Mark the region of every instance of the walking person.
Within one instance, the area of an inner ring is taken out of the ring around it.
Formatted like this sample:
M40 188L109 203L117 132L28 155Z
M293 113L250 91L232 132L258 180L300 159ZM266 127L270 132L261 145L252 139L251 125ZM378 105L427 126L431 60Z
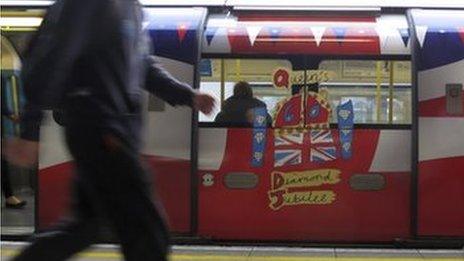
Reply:
M11 162L25 166L33 164L37 157L41 109L60 106L66 117L65 132L66 142L74 159L77 172L74 182L73 219L51 232L38 235L37 239L13 260L19 261L28 260L42 260L47 261L64 260L94 243L99 225L98 220L103 216L111 222L121 242L124 258L129 261L167 260L169 242L167 228L150 194L150 188L139 156L141 112L140 101L143 87L173 105L188 105L209 115L214 105L214 100L211 96L194 91L187 85L176 80L160 67L147 52L147 39L141 27L142 12L137 0L58 0L49 10L25 57L23 79L27 101L22 119L23 127L22 139L7 141L6 154Z

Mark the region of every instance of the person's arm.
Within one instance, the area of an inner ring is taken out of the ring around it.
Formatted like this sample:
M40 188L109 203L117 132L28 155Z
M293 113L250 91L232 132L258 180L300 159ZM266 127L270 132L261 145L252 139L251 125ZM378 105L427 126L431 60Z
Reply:
M38 142L39 136L39 128L42 117L41 110L57 103L58 99L62 97L66 87L65 82L77 58L85 48L89 47L89 41L92 37L91 30L98 6L102 1L88 0L69 0L65 1L59 1L51 7L25 55L22 72L22 78L26 99L26 103L21 117L22 125L22 129L21 138Z
M179 81L173 77L170 73L163 69L153 56L147 56L145 57L146 75L144 88L148 91L164 100L172 105L187 105L206 114L210 114L215 105L215 101L213 97L207 94L195 91L187 84Z
M184 105L193 106L193 99L195 95L194 91L188 84L180 82L176 79L159 64L153 56L146 56L145 61L147 70L146 73L145 89L155 95L159 97L167 102L172 105Z

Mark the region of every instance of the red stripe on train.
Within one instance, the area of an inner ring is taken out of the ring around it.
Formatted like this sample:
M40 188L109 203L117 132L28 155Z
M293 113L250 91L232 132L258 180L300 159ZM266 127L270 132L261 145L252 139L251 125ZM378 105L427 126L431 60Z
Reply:
M419 214L418 224L419 234L423 236L464 236L464 177L464 156L458 157L424 161L419 163L419 185L418 206Z
M464 117L464 113L460 115L452 115L447 112L446 99L445 97L439 97L441 98L437 98L419 102L419 116L422 117ZM462 102L464 105L464 94L462 97Z

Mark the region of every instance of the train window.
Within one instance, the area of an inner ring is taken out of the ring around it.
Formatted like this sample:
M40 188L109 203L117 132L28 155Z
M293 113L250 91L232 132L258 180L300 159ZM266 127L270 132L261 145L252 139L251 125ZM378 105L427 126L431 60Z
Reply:
M251 103L256 104L265 104L270 115L275 109L277 103L284 98L292 96L292 90L288 88L275 88L272 81L273 73L278 69L282 69L291 70L291 64L288 60L256 59L203 59L200 68L201 77L200 90L208 93L215 97L218 105L211 115L205 115L200 113L199 122L216 122L220 121L221 113L231 107L226 104L232 104L227 100L231 100L234 92L234 86L239 82L247 82L252 91L254 99ZM253 106L245 102L240 104L246 106Z
M355 124L411 124L411 67L409 61L339 60L325 60L319 63L319 68L308 70L296 69L302 65L294 65L291 61L283 59L203 59L200 66L201 76L200 90L212 94L220 105L212 114L208 116L200 113L199 122L218 122L222 112L228 109L227 100L233 96L234 85L238 82L243 81L248 82L255 98L265 103L268 111L272 118L276 114L277 104L281 101L304 90L303 86L307 86L306 91L319 92L327 99L333 112L339 104L352 100ZM337 123L336 113L332 113L330 123Z
M356 60L331 60L321 62L318 69L333 72L328 81L319 83L320 89L327 89L328 99L332 108L335 108L341 103L351 100L353 104L354 116L354 122L360 124L411 124L411 67L409 61L378 61ZM336 115L332 112L331 122L336 122Z

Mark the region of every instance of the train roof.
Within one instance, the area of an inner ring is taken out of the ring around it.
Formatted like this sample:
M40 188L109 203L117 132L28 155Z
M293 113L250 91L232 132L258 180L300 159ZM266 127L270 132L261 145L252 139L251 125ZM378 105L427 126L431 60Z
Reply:
M145 6L168 6L172 7L181 6L225 7L240 10L331 10L368 10L386 8L397 8L401 9L418 8L458 9L464 9L464 1L460 0L448 0L444 1L430 0L352 0L348 1L344 0L336 0L314 1L310 2L306 0L293 0L289 3L284 1L254 0L171 0L167 1L151 0L139 0ZM45 7L52 4L55 1L45 0L5 0L0 2L2 6L11 6Z

